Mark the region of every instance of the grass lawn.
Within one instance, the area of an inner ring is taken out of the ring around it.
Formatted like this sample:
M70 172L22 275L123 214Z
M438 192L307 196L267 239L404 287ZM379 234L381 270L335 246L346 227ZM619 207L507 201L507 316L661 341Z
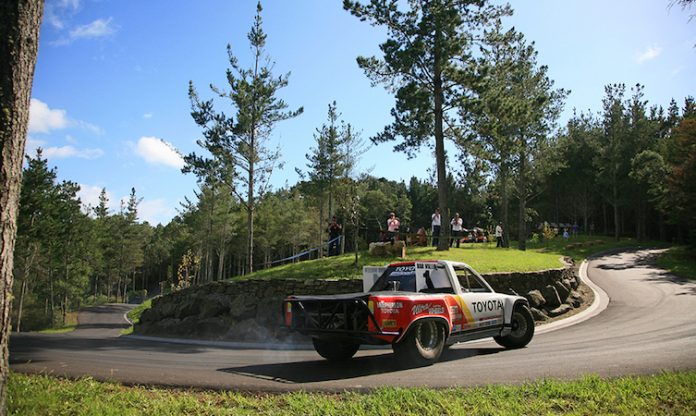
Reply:
M521 252L515 249L497 249L493 243L463 244L460 248L452 248L448 251L437 251L432 247L408 247L406 259L396 258L374 257L365 252L361 252L359 258L359 266L356 270L354 263L354 253L285 265L257 271L244 277L265 279L278 278L308 279L345 278L357 277L362 274L362 267L369 265L379 266L394 262L406 260L421 260L442 259L466 262L482 273L516 271L531 271L561 267L558 253L535 251Z
M696 280L696 250L685 246L681 246L671 248L665 253L658 257L657 262L658 266L667 270L673 274L682 277L692 280Z
M444 259L468 263L481 273L527 271L534 271L562 267L559 258L563 256L570 256L578 263L591 254L617 248L646 246L645 247L665 246L665 243L651 242L638 243L635 239L624 238L617 241L610 237L598 236L577 236L566 240L558 237L550 241L538 243L528 243L527 250L523 252L516 249L517 244L514 240L508 249L495 248L495 243L462 244L461 248L452 248L448 251L437 251L431 247L407 247L407 259L376 257L370 256L366 251L360 252L358 269L354 264L354 253L285 265L257 271L243 277L237 277L234 279L247 278L273 279L278 278L311 279L351 278L359 276L364 265L383 265L392 262L408 260Z
M331 394L318 393L256 394L142 387L127 387L119 384L98 382L92 379L68 380L38 375L9 374L8 415L175 415L184 414L207 415L423 415L514 415L565 414L588 415L604 414L627 415L693 415L696 408L696 371L681 373L667 373L654 376L626 377L606 380L592 375L575 381L560 381L546 380L514 386L490 386L471 388L453 388L438 390L423 388L381 388L369 393L348 392Z
M133 325L137 323L139 322L141 316L144 311L151 308L152 303L152 299L148 299L128 312L127 315L128 319L132 322L132 325L128 328L121 331L121 335L129 335L133 333Z
M56 328L49 328L37 331L37 332L45 334L58 334L67 333L73 331L77 327L78 323L78 311L68 312L66 315L65 323L62 327Z

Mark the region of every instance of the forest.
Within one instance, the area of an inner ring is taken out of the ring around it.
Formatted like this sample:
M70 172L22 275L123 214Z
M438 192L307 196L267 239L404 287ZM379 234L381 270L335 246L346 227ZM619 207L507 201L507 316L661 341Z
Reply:
M440 206L445 223L458 211L466 228L479 227L490 230L501 220L515 248L523 250L543 222L578 224L580 232L695 245L696 233L696 106L691 96L666 103L649 103L642 85L610 84L597 108L576 112L562 125L558 125L568 91L555 87L531 42L513 29L504 29L500 20L512 12L509 6L487 6L474 10L475 18L464 19L457 9L445 7L394 13L395 3L375 2L365 5L345 0L344 8L361 20L389 27L388 39L381 47L384 57L357 57L357 63L375 85L382 84L396 95L392 123L374 137L362 138L359 120L344 121L336 102L328 103L326 121L316 128L298 184L271 190L267 179L282 160L282 154L266 145L276 122L302 115L302 106L292 110L277 94L289 81L288 75L275 76L265 54L260 3L248 38L256 60L243 67L229 47L228 90L211 87L235 116L218 110L222 102L204 98L190 82L191 117L201 129L200 152L184 155L183 174L195 175L199 183L194 198L185 200L170 223L153 225L139 220L137 189L113 211L104 188L97 206L85 206L78 197L79 185L68 180L58 181L58 173L39 150L24 163L14 267L12 326L15 331L64 326L68 313L88 304L135 301L179 288L247 275L255 270L326 255L327 226L334 215L342 226L342 252L358 253L380 238L390 211L398 214L404 234L424 227L429 233L432 212ZM394 150L408 153L433 152L431 176L400 183L356 170L357 163L368 146L399 140Z

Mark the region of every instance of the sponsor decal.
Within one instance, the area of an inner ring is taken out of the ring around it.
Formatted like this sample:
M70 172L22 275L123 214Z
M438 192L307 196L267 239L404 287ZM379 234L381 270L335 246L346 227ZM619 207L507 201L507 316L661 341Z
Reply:
M397 321L392 319L382 320L382 326L385 328L393 328L397 327Z
M445 309L443 306L439 305L435 305L428 309L429 314L436 314L440 315L445 314Z
M412 306L412 315L418 315L426 311L430 314L436 314L441 315L445 314L445 306L441 305L429 303L422 304L417 304Z
M380 309L401 309L403 306L402 302L379 301L378 301L377 306Z
M403 302L383 301L377 301L377 307L383 315L392 315L400 313L403 306Z
M478 301L472 302L472 307L475 312L479 313L496 311L502 309L503 309L503 302L500 300L490 300L488 301Z
M432 304L428 303L424 303L426 304L417 304L412 306L412 313L413 315L417 315L422 313L430 309Z

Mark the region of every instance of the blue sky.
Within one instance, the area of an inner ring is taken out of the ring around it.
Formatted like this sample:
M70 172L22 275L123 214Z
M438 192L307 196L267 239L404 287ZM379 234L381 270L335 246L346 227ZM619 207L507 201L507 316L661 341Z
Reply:
M184 154L200 150L195 142L202 134L189 115L188 82L193 81L203 99L212 98L209 83L224 87L228 42L243 65L250 65L247 35L255 12L256 0L163 1L107 0L47 0L33 89L27 153L32 154L39 145L52 166L58 167L59 177L80 183L83 203L95 204L101 187L106 187L114 211L133 186L143 199L139 208L140 219L163 224L173 217L185 196L191 197L196 186L194 176L180 174L181 158L162 144L162 139ZM696 10L668 9L668 0L566 1L512 1L515 13L505 24L515 27L536 43L540 63L549 66L549 74L557 86L571 90L562 122L574 109L599 111L606 83L644 84L647 100L666 107L672 97L681 103L686 96L696 94L696 21L689 22L689 14ZM374 28L343 11L339 0L265 1L263 16L269 54L275 62L275 74L291 72L289 86L279 93L292 109L304 106L304 115L277 124L270 143L280 146L284 169L275 171L271 182L276 189L297 182L296 168L305 169L305 155L314 144L313 132L326 120L327 104L336 100L343 119L361 131L366 140L389 123L393 99L381 86L373 87L355 62L356 55L378 55L378 44L384 40L384 31ZM374 146L363 156L359 170L396 180L428 176L434 162L427 148L413 161L393 152L391 143ZM219 108L232 113L227 103L220 101Z

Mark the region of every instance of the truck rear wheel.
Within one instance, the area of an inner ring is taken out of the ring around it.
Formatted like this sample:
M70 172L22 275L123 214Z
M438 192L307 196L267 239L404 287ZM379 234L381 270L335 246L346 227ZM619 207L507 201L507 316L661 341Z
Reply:
M531 340L534 334L535 326L535 322L532 314L528 307L524 305L520 305L514 308L511 320L511 333L505 336L499 337L494 337L494 340L500 345L506 348L511 349L521 348L527 345Z
M360 345L356 344L313 338L313 345L318 354L329 361L343 361L351 359L359 349Z
M423 320L415 323L409 331L400 342L393 344L393 348L398 360L407 365L422 366L432 365L439 359L445 344L445 327L433 320Z

